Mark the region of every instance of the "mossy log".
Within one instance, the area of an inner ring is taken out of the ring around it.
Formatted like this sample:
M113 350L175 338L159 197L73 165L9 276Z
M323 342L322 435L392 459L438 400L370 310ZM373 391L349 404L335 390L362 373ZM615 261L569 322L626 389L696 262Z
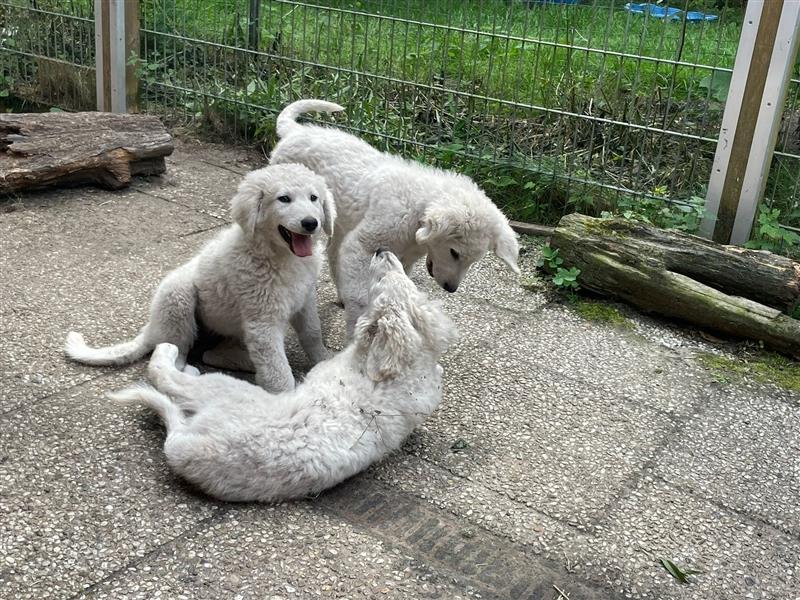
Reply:
M88 112L79 113L53 112L54 113L0 114L0 194L53 186L61 186L91 183L110 189L118 189L129 184L133 175L147 175L163 173L166 168L164 157L173 152L172 138L157 117L143 115Z
M708 240L676 231L659 229L642 223L619 219L597 219L578 214L563 217L551 238L551 246L558 249L565 265L581 269L579 280L580 286L597 293L622 299L648 312L656 313L735 336L763 341L765 345L800 358L800 322L786 315L800 302L800 263L768 252L721 245Z

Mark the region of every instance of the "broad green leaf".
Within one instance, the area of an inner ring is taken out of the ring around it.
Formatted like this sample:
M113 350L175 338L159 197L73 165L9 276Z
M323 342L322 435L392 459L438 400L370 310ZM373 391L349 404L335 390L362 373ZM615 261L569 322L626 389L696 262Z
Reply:
M683 570L670 560L666 559L660 559L662 566L676 579L683 584L689 584L688 577L690 575L699 574L703 571L695 570Z
M732 74L726 71L721 71L715 70L709 75L705 77L700 81L699 86L709 90L711 97L720 102L725 102L727 98L730 86Z

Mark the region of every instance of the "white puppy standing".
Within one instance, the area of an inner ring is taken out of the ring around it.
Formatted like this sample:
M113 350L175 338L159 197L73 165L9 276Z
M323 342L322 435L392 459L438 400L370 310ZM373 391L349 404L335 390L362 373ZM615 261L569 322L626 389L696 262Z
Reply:
M301 344L312 365L330 356L323 344L316 304L316 283L321 266L321 246L314 250L315 238L322 230L331 235L335 216L333 200L322 178L301 165L276 165L254 171L246 175L231 203L231 212L235 223L217 236L192 260L168 274L156 290L151 305L149 321L134 340L105 348L89 348L79 333L70 332L65 349L68 356L79 362L95 365L121 365L135 361L154 349L158 343L169 342L177 347L177 364L182 369L197 334L197 318L212 332L243 342L255 367L257 383L267 390L282 391L294 388L294 379L285 354L284 337L289 322L296 329Z
M451 321L434 302L429 301L406 276L398 259L388 251L374 255L370 267L369 306L358 322L353 342L338 355L315 366L295 390L274 396L244 381L221 374L191 376L176 369L177 348L167 344L158 345L149 364L149 376L156 389L136 386L110 395L115 401L147 404L160 414L168 429L164 450L171 469L212 496L229 501L269 501L313 495L352 476L397 447L440 404L442 368L436 363L456 334Z
M417 260L425 255L428 272L446 292L455 292L470 266L491 250L517 274L518 242L504 215L469 177L431 167L379 151L357 137L333 128L296 123L297 116L310 111L333 112L344 110L339 105L321 100L301 100L288 105L277 118L277 133L280 140L271 154L271 164L301 163L324 177L337 202L337 225L328 250L332 276L336 280L339 296L345 306L348 336L352 334L356 319L364 311L367 290L366 273L371 255L377 248L385 248L397 254L408 273Z

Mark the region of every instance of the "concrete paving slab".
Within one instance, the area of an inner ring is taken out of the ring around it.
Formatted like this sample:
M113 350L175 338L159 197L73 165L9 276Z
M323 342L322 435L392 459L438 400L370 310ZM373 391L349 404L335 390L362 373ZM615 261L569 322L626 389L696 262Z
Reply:
M0 387L0 413L96 376L101 372L94 368L74 365L66 369L62 348L67 332L74 329L83 332L91 344L112 343L134 335L146 320L150 296L164 274L191 257L214 232L207 228L219 226L219 221L130 190L120 195L91 193L88 188L66 192L46 192L14 211L0 215L0 268L5 280L13 283L0 288Z
M784 534L715 504L695 497L668 484L646 477L639 486L632 490L602 524L602 530L597 536L581 540L566 551L578 573L604 573L609 586L631 598L696 600L797 599L800 586L797 567L800 550L796 537ZM700 574L690 576L690 584L679 584L660 563L661 559L670 560L684 570L701 570Z
M0 428L0 495L0 554L0 597L20 599L68 598L179 535L186 533L216 512L218 505L175 483L162 458L163 432L157 420L138 409L117 407L104 398L104 393L135 380L138 370L104 376L3 416Z
M693 494L750 515L756 520L767 522L779 529L800 537L800 459L800 404L793 402L781 402L765 387L748 389L741 386L721 388L712 401L702 407L665 451L666 460L660 461L654 470L654 474Z
M563 559L562 550L570 539L584 535L579 530L543 513L539 505L515 499L502 489L497 490L474 478L461 476L448 468L407 452L395 454L369 471L370 476L385 484L428 503L455 516L461 521L464 534L467 538L480 528L524 546L534 555L541 555L552 560L559 561ZM421 443L416 433L406 446L410 448Z
M589 600L611 599L618 596L599 586L591 576L581 580L564 571L561 563L540 557L484 528L464 528L464 522L445 511L433 509L430 504L402 491L389 489L365 476L359 476L320 497L316 503L325 511L340 516L395 547L399 547L443 573L450 573L454 583L466 584L478 589L484 598L538 598L555 600L564 596Z
M138 191L154 198L161 199L226 222L229 222L229 204L242 178L238 174L197 161L192 161L171 167L170 175L152 178L135 186Z
M446 382L444 401L439 410L418 429L409 450L462 477L466 477L581 530L589 530L626 483L654 454L676 425L668 416L591 387L579 380L552 377L533 370L523 374L497 360L475 360L478 351L466 340L444 361ZM451 447L465 441L467 447L455 453ZM494 374L508 370L505 377L498 377Z
M534 292L520 284L518 277L509 271L507 267L490 252L485 258L471 267L464 280L455 294L448 294L428 276L423 260L415 269L413 279L417 285L426 290L433 296L441 299L449 305L459 306L451 300L459 299L463 302L477 302L492 308L511 311L523 316L535 313L552 300L547 294ZM530 251L520 256L519 266L526 273L534 273L536 256Z
M80 258L80 252L92 253L106 256L125 255L135 251L142 245L189 235L199 230L219 225L219 221L198 215L162 201L131 189L112 193L92 188L78 188L73 190L61 190L44 192L4 206L6 210L0 214L0 230L2 238L3 259L28 260L45 258L66 260L71 257ZM66 247L71 251L62 257Z
M481 596L466 585L462 588L430 567L366 534L335 516L323 514L307 503L267 507L231 507L202 530L160 548L150 556L79 596L86 599L112 598L116 600L148 599L153 597L174 598L288 599L295 598L473 598Z
M510 379L522 378L533 369L551 372L550 377L579 380L653 409L677 416L689 414L695 403L704 398L712 378L702 368L669 349L652 343L629 330L584 320L567 307L556 304L549 304L533 315L502 315L486 311L487 326L493 332L491 344L483 347L483 353L502 358L503 373ZM459 304L470 300L453 298L452 302Z

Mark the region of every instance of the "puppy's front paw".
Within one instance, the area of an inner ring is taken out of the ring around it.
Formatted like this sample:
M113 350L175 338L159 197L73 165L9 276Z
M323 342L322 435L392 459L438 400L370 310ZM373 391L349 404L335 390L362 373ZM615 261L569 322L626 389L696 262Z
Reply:
M168 343L159 343L156 347L152 355L153 360L168 362L174 364L179 355L179 349L174 344Z

